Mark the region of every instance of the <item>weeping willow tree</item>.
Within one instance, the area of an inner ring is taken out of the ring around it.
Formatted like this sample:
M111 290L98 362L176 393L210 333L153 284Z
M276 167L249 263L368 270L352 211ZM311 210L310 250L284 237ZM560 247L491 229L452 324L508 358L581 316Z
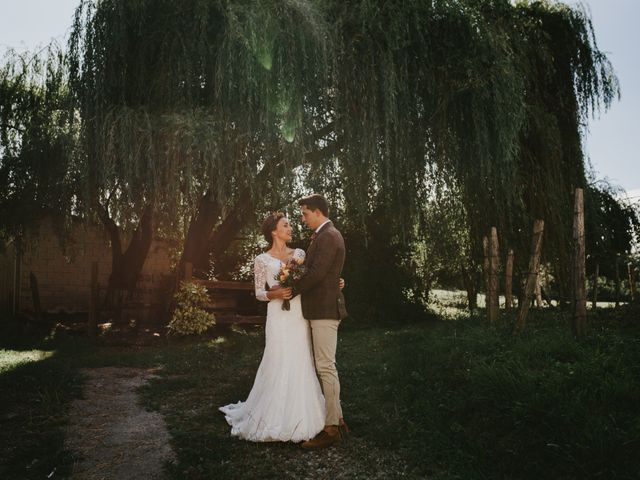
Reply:
M520 25L520 37L527 40L520 48L527 65L526 102L526 122L520 135L517 186L521 187L519 199L523 208L516 209L506 225L507 239L519 252L520 271L526 271L526 237L517 235L519 231L529 232L533 218L545 218L545 256L556 278L560 299L568 300L571 292L570 286L572 253L571 228L573 209L573 192L576 187L586 188L586 181L581 136L590 115L609 105L619 94L618 82L606 57L598 50L591 22L583 9L573 9L561 4L553 5L538 2L519 5L516 11L527 15L528 20Z
M459 195L472 246L470 254L463 255L471 264L459 266L470 293L475 290L469 277L481 259L481 239L491 226L497 226L505 246L514 248L520 271L527 269L531 226L535 218L546 219L545 255L553 267L563 296L568 296L573 188L585 185L581 134L589 116L609 104L618 94L618 84L609 62L597 47L590 19L584 10L555 2L512 2L494 1L358 3L359 9L336 4L333 11L338 58L333 80L338 99L332 104L345 142L339 170L345 183L342 191L349 219L359 219L366 226L363 212L372 211L384 216L388 228L399 233L397 249L421 234L412 230L421 205L438 193L429 190L440 180L428 178L431 174L442 177L450 195ZM331 174L332 165L315 176L325 178Z
M182 261L200 259L212 250L218 255L250 220L256 208L276 206L285 200L297 180L320 189L331 187L331 195L346 228L365 233L372 212L383 219L400 247L419 234L414 227L421 213L420 202L429 192L429 172L438 172L460 196L475 250L488 226L497 225L507 243L524 251L532 218L543 217L549 226L546 254L558 259L560 273L566 270L571 188L584 184L583 154L580 143L581 128L587 116L601 105L608 105L617 92L616 80L604 55L598 50L587 14L558 2L512 2L507 0L359 1L354 2L289 0L278 2L205 0L171 1L83 0L77 11L69 47L71 88L82 125L80 160L87 168L85 197L107 221L132 229L147 211L167 230L186 231Z
M77 215L83 208L76 198L77 188L81 181L77 167L72 161L78 125L69 109L68 81L64 52L54 43L36 54L25 53L19 54L11 50L5 52L0 72L0 239L4 241L13 240L20 249L26 236L30 234L37 234L40 221L47 217L53 219L52 224L63 245L68 233L72 214Z

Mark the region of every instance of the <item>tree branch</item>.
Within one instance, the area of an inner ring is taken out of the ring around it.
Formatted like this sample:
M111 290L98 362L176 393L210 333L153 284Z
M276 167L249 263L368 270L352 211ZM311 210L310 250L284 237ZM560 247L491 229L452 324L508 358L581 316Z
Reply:
M253 218L253 213L250 189L245 187L240 193L235 204L229 213L218 227L214 229L209 239L210 250L215 261L224 253L240 230ZM316 163L321 160L334 155L339 152L341 146L339 142L334 142L328 146L318 150L314 150L306 153L299 165L305 162ZM275 172L275 169L281 166L282 162L278 159L267 163L258 174L259 179L263 180Z
M96 200L94 206L99 217L107 231L110 237L112 248L113 257L112 262L113 266L122 254L122 250L120 236L118 227L114 221L109 215L108 210Z

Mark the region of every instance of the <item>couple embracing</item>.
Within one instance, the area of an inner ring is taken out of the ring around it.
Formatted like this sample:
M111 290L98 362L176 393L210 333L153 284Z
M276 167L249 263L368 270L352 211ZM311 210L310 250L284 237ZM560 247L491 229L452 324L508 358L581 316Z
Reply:
M345 283L340 277L345 257L344 239L328 218L328 203L323 196L315 194L299 200L303 222L313 231L307 252L287 247L292 229L287 218L281 213L270 214L264 221L262 231L270 249L255 258L254 267L256 298L268 302L264 353L247 401L220 407L232 429L231 434L250 441L283 441L302 442L302 447L308 449L324 448L339 442L349 432L343 418L340 402L340 385L335 361L338 327L341 320L347 315L341 290ZM284 266L292 260L305 265L304 276L291 288L281 287L276 279ZM289 310L283 309L284 301L289 301Z

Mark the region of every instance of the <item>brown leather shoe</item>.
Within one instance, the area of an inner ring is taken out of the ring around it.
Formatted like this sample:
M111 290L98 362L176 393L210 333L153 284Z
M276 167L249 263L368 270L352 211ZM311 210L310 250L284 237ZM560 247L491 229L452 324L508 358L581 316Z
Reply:
M320 449L328 447L338 443L341 441L341 435L339 430L332 434L328 433L326 430L322 430L318 435L312 439L302 443L302 448L311 450L314 449Z
M350 435L350 429L346 423L343 418L340 418L338 427L341 435L344 438Z

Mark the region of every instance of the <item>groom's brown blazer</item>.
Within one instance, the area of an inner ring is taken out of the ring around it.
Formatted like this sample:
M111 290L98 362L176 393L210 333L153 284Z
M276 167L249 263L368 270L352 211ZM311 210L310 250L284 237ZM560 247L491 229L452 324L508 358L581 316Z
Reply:
M295 291L302 294L301 299L303 317L308 320L321 319L332 319L341 320L347 316L344 297L339 287L339 281L345 258L345 247L344 240L340 232L334 226L330 221L319 230L309 246L306 256L305 265L306 269L305 274L296 287Z

